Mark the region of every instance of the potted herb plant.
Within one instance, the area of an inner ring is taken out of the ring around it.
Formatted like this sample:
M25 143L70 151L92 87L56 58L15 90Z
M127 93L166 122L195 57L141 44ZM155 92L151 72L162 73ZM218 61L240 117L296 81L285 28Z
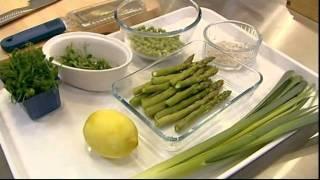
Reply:
M58 68L50 62L51 60L47 60L45 56L42 52L41 48L37 48L33 46L29 45L28 47L22 50L15 50L10 56L9 60L0 64L0 79L4 82L4 87L11 95L11 99L13 103L20 103L28 114L30 118L34 120L39 118L56 109L61 105L59 92L58 87Z

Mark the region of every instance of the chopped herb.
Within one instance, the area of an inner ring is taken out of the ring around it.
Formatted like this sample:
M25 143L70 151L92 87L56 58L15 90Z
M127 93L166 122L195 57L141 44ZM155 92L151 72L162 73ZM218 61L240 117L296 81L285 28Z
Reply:
M71 43L71 45L67 46L65 51L65 55L61 56L59 59L59 61L63 64L67 66L83 69L93 70L97 70L110 69L111 67L105 59L101 58L94 57L92 54L88 53L85 45L83 51L79 50L73 48Z

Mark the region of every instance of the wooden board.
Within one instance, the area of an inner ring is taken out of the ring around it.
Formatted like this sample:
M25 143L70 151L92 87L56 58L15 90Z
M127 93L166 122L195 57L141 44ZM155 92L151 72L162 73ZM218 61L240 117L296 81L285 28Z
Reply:
M61 0L51 5L46 7L45 7L19 19L8 24L0 28L0 40L8 36L34 26L53 19L58 17L62 17L66 15L70 11L89 5L93 3L101 2L101 0ZM26 6L28 1L26 0L13 1L11 0L1 0L0 7L0 14L2 14L13 9L22 7ZM7 53L0 48L0 60L7 58Z
M318 22L319 2L319 0L288 0L287 3L287 7L292 10L314 21Z

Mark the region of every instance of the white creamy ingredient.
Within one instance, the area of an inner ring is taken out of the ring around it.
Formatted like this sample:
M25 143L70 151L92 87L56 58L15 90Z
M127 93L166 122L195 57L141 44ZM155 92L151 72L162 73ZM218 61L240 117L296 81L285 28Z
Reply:
M239 62L243 64L246 64L254 60L254 49L252 49L249 45L244 43L234 42L221 41L216 44L217 45L221 48L223 52L213 48L210 49L208 53L210 56L214 56L216 57L215 62L216 63L220 65L227 66L235 67L239 65L238 61ZM250 50L247 49L250 48Z

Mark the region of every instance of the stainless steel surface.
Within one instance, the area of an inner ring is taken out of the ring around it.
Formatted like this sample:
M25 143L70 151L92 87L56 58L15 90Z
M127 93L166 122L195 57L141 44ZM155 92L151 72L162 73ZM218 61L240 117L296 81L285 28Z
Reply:
M38 9L56 2L60 0L30 0L27 2L29 2L28 6L20 8L14 9L5 13L0 15L0 27L10 22L28 14Z
M215 11L227 18L246 22L257 27L263 37L264 42L271 46L271 47L279 50L318 73L318 24L311 20L293 12L290 12L286 7L286 0L206 0L196 0L202 7L206 7ZM240 177L265 178L319 178L318 163L318 145L310 145L301 147L297 150L278 157L279 159L271 164L268 164L263 171L256 171L250 168L251 174L239 174ZM0 151L0 178L11 178L12 176L2 153Z
M245 22L255 26L259 30L263 37L263 41L273 48L281 51L314 71L318 73L318 58L319 54L318 49L318 23L315 22L294 12L290 12L286 7L286 0L206 0L196 0L202 7L206 7L213 10L227 18ZM305 147L301 147L298 151L293 151L283 154L274 162L270 162L262 171L258 167L252 166L250 170L240 172L236 177L245 178L269 178L273 179L290 178L319 178L318 161L319 152L318 148L318 144Z
M271 46L271 47L279 50L296 60L313 70L313 71L318 72L318 23L315 22L294 12L290 12L286 7L286 0L270 0L266 1L262 0L196 0L202 7L206 7L215 11L227 18L245 22L255 26L259 30L263 37L264 42Z
M11 172L6 159L3 152L2 148L0 148L0 179L13 179L13 176Z

